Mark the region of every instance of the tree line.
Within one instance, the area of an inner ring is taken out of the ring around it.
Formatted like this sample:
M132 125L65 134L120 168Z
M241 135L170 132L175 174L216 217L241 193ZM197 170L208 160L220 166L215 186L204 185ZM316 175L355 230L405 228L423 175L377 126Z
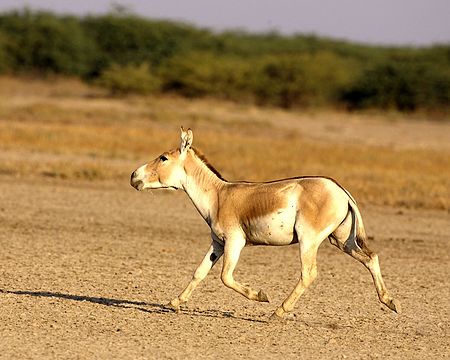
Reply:
M0 14L0 74L59 74L75 76L107 88L114 94L137 93L175 93L188 97L208 96L287 108L325 106L353 109L376 108L405 111L426 110L448 112L450 100L450 44L425 47L392 47L372 46L307 35L284 36L277 33L254 34L236 31L218 33L182 23L153 20L126 13L112 13L104 15L79 17L58 15L51 13L24 9Z

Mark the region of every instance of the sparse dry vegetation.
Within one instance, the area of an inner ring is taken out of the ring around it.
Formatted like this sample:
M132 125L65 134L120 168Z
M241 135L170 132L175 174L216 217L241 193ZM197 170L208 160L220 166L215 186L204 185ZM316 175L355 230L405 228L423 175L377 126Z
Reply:
M437 119L448 120L450 97L450 64L448 55L450 47L446 44L418 48L404 46L392 47L372 46L302 34L288 36L275 33L253 34L240 31L215 32L176 22L152 20L132 13L114 13L77 17L23 9L0 14L0 74L55 74L78 77L102 86L114 94L131 94L168 93L191 98L208 97L287 108L309 108L388 109L406 112L423 111Z
M418 208L450 209L450 149L446 140L450 135L448 123L424 123L419 120L408 120L408 130L417 123L417 129L408 134L402 130L402 115L394 115L390 121L383 119L384 115L353 115L327 112L300 113L235 104L211 99L191 100L173 97L145 97L133 96L120 99L110 99L100 90L86 86L78 81L57 78L49 81L3 77L0 82L0 174L7 176L49 176L63 179L112 180L127 183L129 174L137 165L156 156L161 152L177 145L179 125L190 126L196 131L195 144L203 150L214 165L230 180L242 179L259 181L292 176L318 174L335 178L351 191L360 202ZM359 130L359 117L364 117L364 123L372 127L369 136Z
M253 34L236 31L219 33L179 23L141 18L115 4L111 14L76 17L26 9L0 14L0 220L1 270L0 351L2 358L210 358L337 358L437 358L449 353L448 338L449 299L446 287L449 260L450 166L450 46L446 44L420 48L371 46L307 35ZM404 310L401 316L381 311L366 270L325 242L319 250L327 261L319 261L319 279L303 295L292 321L266 324L267 318L299 278L298 248L247 248L236 272L237 277L269 292L271 304L251 303L220 285L220 266L216 266L181 313L170 313L165 305L185 284L210 241L209 230L183 193L158 191L152 198L129 187L129 175L138 166L179 144L179 125L195 129L194 145L203 151L215 167L229 180L263 181L302 175L322 175L334 178L354 195L363 210L372 249L381 256L383 276Z

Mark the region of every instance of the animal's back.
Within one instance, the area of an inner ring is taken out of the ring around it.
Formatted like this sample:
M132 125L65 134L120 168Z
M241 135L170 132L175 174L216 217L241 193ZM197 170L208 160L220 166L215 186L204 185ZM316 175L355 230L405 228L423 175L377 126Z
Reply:
M224 226L228 224L239 224L246 237L248 244L259 245L287 245L297 241L294 227L299 210L306 211L311 214L316 213L329 206L333 201L333 191L341 194L340 198L346 195L333 180L321 177L300 177L269 182L257 183L238 182L229 184L222 197L219 219Z

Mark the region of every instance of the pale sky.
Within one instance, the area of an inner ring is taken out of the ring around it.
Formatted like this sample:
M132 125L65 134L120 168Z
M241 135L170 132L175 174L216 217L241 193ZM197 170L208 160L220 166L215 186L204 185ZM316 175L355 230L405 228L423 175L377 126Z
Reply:
M276 30L284 34L301 33L313 33L330 37L380 44L428 45L434 43L450 43L450 0L125 0L115 2L126 6L139 15L151 18L181 20L192 24L217 30L232 29L242 29L254 32ZM58 13L68 13L82 15L104 13L111 9L112 0L0 0L0 11L20 8L26 5L31 8L51 10Z

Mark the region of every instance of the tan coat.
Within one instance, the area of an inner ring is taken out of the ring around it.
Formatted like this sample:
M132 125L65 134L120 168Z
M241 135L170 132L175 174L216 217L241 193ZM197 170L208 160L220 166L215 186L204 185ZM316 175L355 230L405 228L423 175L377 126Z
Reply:
M170 307L178 311L181 304L187 301L195 287L204 278L220 257L224 256L221 278L226 286L233 289L249 299L259 301L268 301L268 297L262 290L258 291L237 282L233 276L241 251L245 246L258 245L271 245L278 246L299 243L300 250L301 272L300 280L292 292L273 314L272 319L281 318L286 312L290 312L301 295L317 276L316 256L318 248L322 241L328 238L330 242L365 265L372 275L380 301L394 311L400 312L400 304L388 294L381 275L377 255L368 249L361 215L355 201L347 191L333 180L325 177L300 177L263 183L233 182L226 181L198 150L192 148L193 134L190 129L185 132L182 128L180 148L164 153L151 162L140 167L131 175L131 185L138 190L161 189L180 189L185 191L201 215L211 228L212 243L200 266L197 268L191 281L181 294L170 302Z

